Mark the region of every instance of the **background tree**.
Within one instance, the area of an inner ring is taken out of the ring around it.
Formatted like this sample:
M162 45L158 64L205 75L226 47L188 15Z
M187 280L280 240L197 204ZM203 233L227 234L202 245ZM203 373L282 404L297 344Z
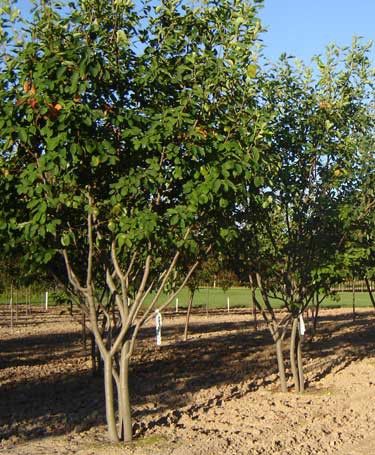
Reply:
M369 125L367 136L362 142L359 155L358 160L353 167L352 175L352 180L346 203L341 209L340 216L345 229L346 248L342 256L342 273L344 278L364 279L371 303L375 307L375 299L371 288L370 281L375 279L375 255L374 244L375 240L374 236L375 228L375 175L374 170L375 166L374 145L374 112L372 107L372 120Z
M303 390L304 384L302 365L301 340L298 329L304 309L311 303L317 292L330 289L331 285L342 278L342 255L345 251L347 237L341 214L351 190L363 140L368 135L371 119L369 96L373 76L368 55L368 47L354 40L351 49L341 50L333 45L328 48L325 61L320 57L316 58L317 69L309 68L298 62L294 65L286 56L282 56L279 64L265 74L263 85L263 105L270 118L268 144L270 162L274 163L273 172L265 172L263 181L259 179L259 200L258 209L248 202L250 198L245 195L237 210L237 219L239 244L236 249L239 253L242 274L246 269L252 285L257 284L262 300L256 304L267 322L276 345L282 390L287 390L280 341L285 337L290 322L292 327L290 343L290 360L296 391ZM287 312L285 317L278 321L270 300L271 297L279 299Z

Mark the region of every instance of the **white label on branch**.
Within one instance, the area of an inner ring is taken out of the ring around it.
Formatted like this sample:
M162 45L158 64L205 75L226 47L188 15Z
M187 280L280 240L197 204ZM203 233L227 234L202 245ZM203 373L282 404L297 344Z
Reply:
M156 343L159 347L161 344L161 334L162 320L162 316L159 310L156 310L155 315L156 334Z
M302 314L300 314L299 317L299 332L302 337L305 334L306 330L305 325Z

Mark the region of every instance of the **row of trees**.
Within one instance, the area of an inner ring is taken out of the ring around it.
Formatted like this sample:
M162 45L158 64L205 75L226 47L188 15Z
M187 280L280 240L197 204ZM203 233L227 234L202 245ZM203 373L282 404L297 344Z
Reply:
M128 379L130 361L141 326L171 302L210 253L261 290L262 302L255 301L275 340L282 390L287 390L281 344L291 323L291 362L297 391L303 388L301 344L297 329L299 317L318 290L322 296L332 285L356 269L367 276L374 272L373 230L374 225L373 78L367 47L355 40L349 49L329 48L325 58L319 57L312 68L283 57L274 65L260 65L259 34L262 29L257 13L261 1L209 0L194 2L164 0L155 7L150 4L134 5L130 0L76 0L63 5L59 2L36 2L32 20L22 24L9 0L1 9L0 120L0 235L5 254L21 256L28 267L46 270L65 288L86 316L103 360L107 424L111 441L131 440L132 434ZM279 322L269 301L270 295L282 299L288 315Z

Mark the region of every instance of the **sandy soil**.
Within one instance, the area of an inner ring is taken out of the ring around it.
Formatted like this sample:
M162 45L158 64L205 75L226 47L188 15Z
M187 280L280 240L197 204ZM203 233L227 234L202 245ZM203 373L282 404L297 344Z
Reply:
M10 331L8 310L3 307L0 311L0 454L19 455L51 455L55 454L98 455L125 454L148 455L280 454L287 455L375 455L375 315L373 311L360 310L354 323L347 310L327 310L322 313L317 336L313 342L306 341L304 345L304 359L308 389L304 394L279 394L274 350L269 333L262 324L255 333L249 312L194 314L191 321L191 337L186 343L181 341L184 320L183 315L164 316L163 344L159 349L155 345L155 328L151 325L142 332L132 367L131 382L134 413L134 429L138 437L134 443L126 447L107 444L106 440L103 401L102 379L91 375L89 355L83 349L80 326L67 314L54 309L46 313L36 309L31 317L20 310L17 325Z

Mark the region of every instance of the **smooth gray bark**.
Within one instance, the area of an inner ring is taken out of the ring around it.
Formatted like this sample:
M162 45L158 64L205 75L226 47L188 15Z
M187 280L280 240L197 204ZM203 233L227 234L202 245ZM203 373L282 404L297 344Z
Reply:
M303 392L305 388L304 373L303 369L302 348L302 343L303 337L299 334L297 334L297 362L299 378L299 384L300 392Z
M290 363L296 392L300 392L299 376L297 367L296 362L296 341L298 325L298 320L297 318L293 318L291 335L290 344Z
M353 322L355 321L356 315L356 301L355 286L354 281L353 279L352 288L352 314Z
M119 442L118 432L117 431L114 404L113 376L112 373L113 363L113 359L109 356L107 356L103 359L104 363L104 375L105 395L106 417L108 428L108 432L109 438L111 442Z
M281 392L286 393L288 389L287 390L287 385L286 378L284 362L282 348L282 341L281 337L277 337L279 338L275 341L278 367L279 375L280 380Z
M251 291L252 305L252 309L254 325L254 330L257 331L258 329L257 314L256 299L255 292L255 288L253 287L252 286Z
M189 327L189 323L191 312L192 307L193 303L194 292L192 291L190 291L190 293L187 311L185 325L183 339L183 341L187 341L188 331Z
M121 408L122 426L123 438L124 442L131 442L133 437L132 430L131 403L130 405L129 375L129 363L130 341L127 340L124 344L121 352L120 367L120 394L119 401Z

